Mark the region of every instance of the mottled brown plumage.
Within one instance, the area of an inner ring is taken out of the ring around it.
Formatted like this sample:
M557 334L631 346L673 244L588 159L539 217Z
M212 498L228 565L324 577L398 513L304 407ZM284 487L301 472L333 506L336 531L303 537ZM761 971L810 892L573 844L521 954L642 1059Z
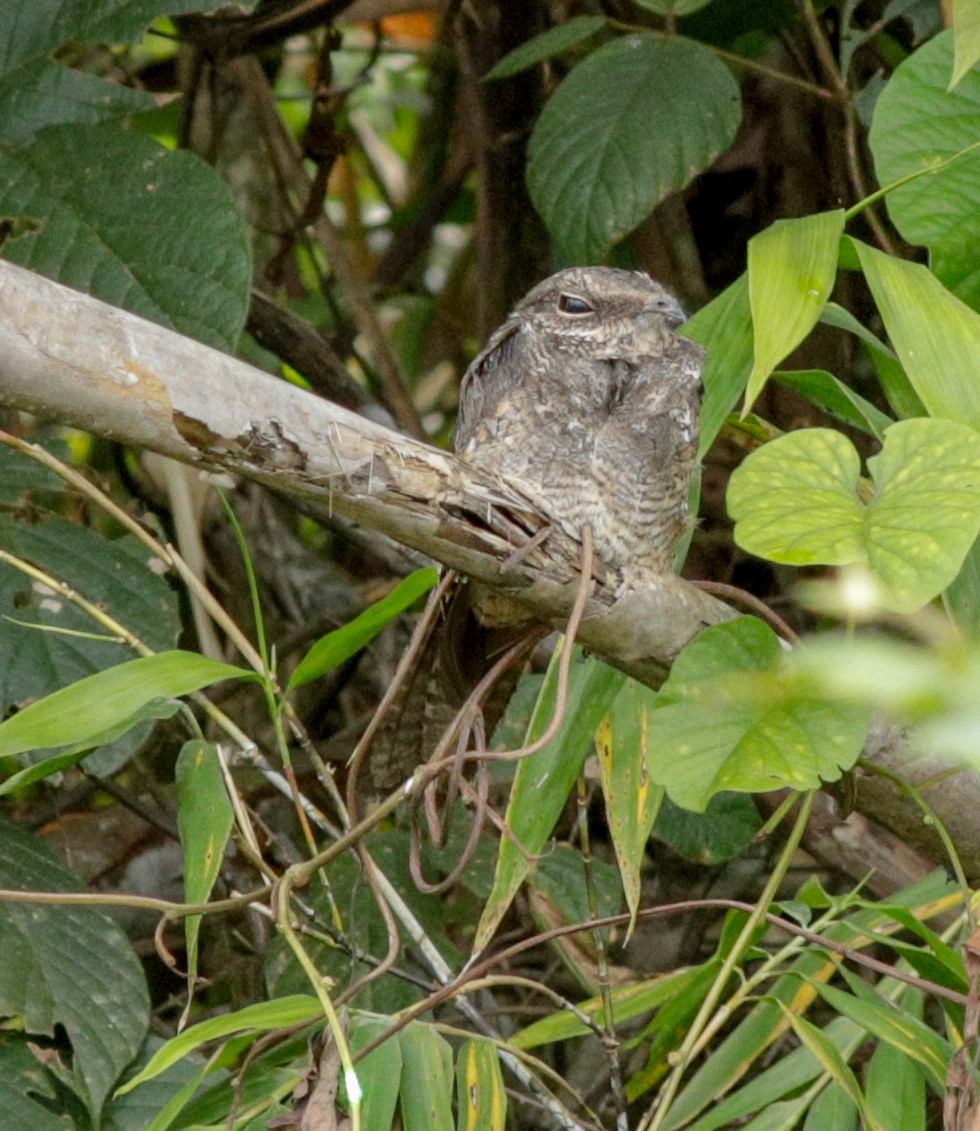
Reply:
M517 483L558 526L577 537L585 524L591 525L597 558L620 571L623 592L673 572L674 549L687 524L689 490L696 463L702 348L674 332L685 316L676 300L645 273L589 266L561 271L536 286L517 306L466 371L461 390L455 449L463 459ZM374 743L368 773L375 790L391 789L426 758L468 691L521 629L507 622L521 619L519 608L465 584L451 604L448 628L430 641L409 685Z
M592 526L597 557L622 571L626 587L642 584L645 578L673 571L673 549L687 523L689 486L695 465L698 436L698 402L704 350L673 332L685 317L677 301L645 273L590 266L560 271L534 288L492 336L463 379L456 440L457 453L475 464L516 481L565 529L576 535L586 522Z

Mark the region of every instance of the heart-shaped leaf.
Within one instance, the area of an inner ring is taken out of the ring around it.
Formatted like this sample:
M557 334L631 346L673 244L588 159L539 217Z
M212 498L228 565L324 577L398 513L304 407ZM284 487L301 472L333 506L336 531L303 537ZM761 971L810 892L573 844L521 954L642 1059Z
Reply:
M828 429L803 429L779 438L750 455L731 477L728 494L729 511L735 522L735 540L743 549L771 560L795 565L864 563L870 567L882 587L882 602L899 612L913 612L940 593L955 578L980 528L980 437L974 429L956 422L921 418L894 424L886 433L882 452L867 462L876 488L867 505L857 496L861 460L849 439Z
M869 717L867 709L808 698L791 688L782 676L784 652L773 630L756 618L741 617L703 632L679 654L648 720L648 763L651 779L665 786L672 801L684 808L702 812L712 797L722 791L757 792L781 788L814 789L823 781L834 780L856 760L863 746Z

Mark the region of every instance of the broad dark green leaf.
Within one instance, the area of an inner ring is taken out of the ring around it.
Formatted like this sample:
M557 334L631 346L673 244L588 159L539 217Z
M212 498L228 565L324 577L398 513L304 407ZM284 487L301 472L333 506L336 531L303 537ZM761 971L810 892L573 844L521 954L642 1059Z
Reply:
M875 494L866 506L856 494L861 462L851 442L841 434L827 429L806 429L780 437L752 453L732 475L728 493L729 512L736 523L735 542L751 553L788 564L866 564L880 585L882 603L900 612L914 612L938 594L955 578L980 529L980 434L970 427L950 421L921 418L894 424L887 432L881 453L867 461L875 484Z
M293 673L286 688L288 693L340 665L363 648L393 619L412 605L438 582L438 573L433 567L428 567L417 571L401 581L393 591L341 628L326 634L313 644Z
M980 243L980 68L973 67L952 91L948 89L953 68L953 31L944 32L922 46L898 67L878 99L869 138L879 182L886 186L910 175L935 169L890 192L886 198L889 214L902 235L913 244L924 244L930 249L930 265L940 280L970 306L980 309L980 262L975 250Z
M698 864L711 866L725 863L750 845L761 827L761 820L755 804L748 796L736 793L721 793L712 797L703 813L696 813L678 808L669 798L665 798L654 825L654 835L680 855Z
M707 49L691 41L630 35L603 46L573 69L549 100L536 125L529 146L528 185L533 202L567 257L576 262L595 262L605 257L614 244L637 226L664 197L681 189L732 144L741 118L739 89L729 70Z
M77 1124L67 1113L59 1113L59 1096L56 1078L31 1049L24 1036L8 1030L0 1036L0 1077L3 1081L0 1091L0 1125L7 1131L77 1131Z
M603 16L576 16L534 37L504 56L484 77L484 81L491 81L509 77L526 70L585 41L595 35L607 23Z
M0 1015L22 1019L26 1033L54 1037L57 1026L64 1028L72 1047L73 1063L69 1078L97 1124L103 1101L128 1063L138 1054L149 1024L149 997L142 968L122 931L105 912L89 907L46 906L1 902L0 911ZM63 869L40 839L0 817L0 887L25 891L79 891L78 878Z
M863 708L823 701L787 687L782 674L784 653L774 632L757 618L743 617L705 630L680 653L648 719L648 767L652 780L664 785L675 804L701 812L713 796L727 790L754 792L782 788L801 790L817 788L821 781L834 780L856 760L862 748L870 712Z
M257 679L256 674L194 653L176 650L125 662L87 677L27 706L0 725L0 758L32 749L46 749L85 741L90 736L99 736L155 699L178 697L229 678Z
M186 151L170 151L150 138L109 126L71 125L43 129L28 147L0 153L0 215L30 219L34 230L4 243L4 257L49 277L226 351L234 348L247 312L251 281L251 255L247 230L230 189L202 159Z

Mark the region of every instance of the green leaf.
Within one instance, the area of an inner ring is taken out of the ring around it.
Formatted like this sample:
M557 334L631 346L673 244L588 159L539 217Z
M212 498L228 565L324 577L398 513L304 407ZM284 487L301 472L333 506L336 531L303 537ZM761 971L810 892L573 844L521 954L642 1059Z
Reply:
M204 903L208 898L221 868L224 852L234 821L232 806L227 794L217 751L214 745L197 739L184 744L178 756L175 773L179 801L178 822L183 855L185 900L189 903ZM185 934L187 945L187 973L189 986L194 987L197 973L197 946L201 915L185 917Z
M592 263L605 257L614 244L638 225L664 197L687 186L694 177L732 144L741 118L739 89L729 70L707 49L692 41L631 34L599 48L571 71L549 100L536 125L529 144L527 176L531 198L566 256L576 262Z
M838 1083L832 1082L822 1090L814 1102L803 1126L803 1131L857 1131L858 1110L846 1092ZM786 1124L787 1129L796 1126L796 1120Z
M822 370L778 371L772 374L772 379L783 386L792 389L811 402L842 421L871 435L881 442L885 431L894 421L831 374Z
M34 230L4 243L4 257L98 298L227 351L233 349L247 314L251 281L251 256L248 233L230 189L202 159L186 151L170 151L150 138L109 126L55 126L41 131L28 148L0 153L0 215L29 219Z
M59 753L42 759L13 774L0 783L0 796L10 793L51 776L75 765L86 757L94 748L107 746L130 732L144 720L158 720L170 718L180 709L180 701L172 699L152 699L144 706L121 721L117 725Z
M464 1043L458 1053L456 1072L456 1085L458 1101L457 1131L503 1131L506 1126L507 1098L496 1047L492 1041L485 1039L473 1039Z
M828 429L807 429L785 435L752 453L732 475L728 491L729 512L736 523L734 537L739 546L762 557L789 564L868 564L882 587L882 603L900 612L913 612L935 597L955 578L980 528L980 447L976 430L950 421L919 419L896 423L887 432L881 453L867 461L876 487L870 503L862 503L857 494L861 460L849 439Z
M322 1017L322 1007L317 999L308 995L294 995L248 1006L234 1012L220 1015L190 1027L164 1044L150 1059L144 1068L117 1090L117 1095L127 1094L145 1081L158 1075L177 1062L207 1043L243 1034L248 1035L300 1025Z
M567 708L556 736L542 750L518 763L505 818L512 835L501 838L493 889L486 902L473 945L475 954L483 951L530 869L532 859L542 851L586 758L592 749L594 732L627 677L595 659L583 659L578 648L570 672ZM539 697L527 736L528 743L544 733L553 717L558 665L564 641L553 656L548 678Z
M323 636L312 645L293 673L286 689L288 693L339 666L363 648L393 619L412 605L438 582L438 571L431 566L417 571L401 581L393 591L360 614L346 625Z
M0 1035L0 1077L4 1081L0 1092L0 1125L7 1131L77 1131L78 1124L65 1112L59 1112L59 1086L54 1075L31 1050L23 1036L8 1031Z
M647 722L656 697L653 691L631 679L626 682L613 702L608 715L600 724L596 736L607 817L627 903L631 915L630 928L632 933L641 898L641 870L647 842L663 798L663 790L650 781L647 766Z
M636 0L637 4L643 8L661 14L681 17L695 12L708 5L712 0Z
M591 38L607 23L603 16L577 16L532 38L507 54L483 77L483 81L494 81L520 73Z
M397 1035L401 1051L403 1068L400 1102L404 1131L454 1131L452 1112L453 1085L452 1050L447 1041L428 1024L414 1021Z
M178 697L229 678L258 679L257 674L193 653L176 650L126 662L81 680L29 705L0 725L0 757L14 755L30 749L56 747L84 741L88 735L103 735L107 729L128 718L153 699Z
M817 788L821 781L834 780L860 756L870 713L865 709L822 701L791 690L782 679L783 651L774 631L756 618L744 617L705 630L680 653L649 717L647 741L650 778L664 785L675 804L701 812L714 794L727 790L754 792L782 788L801 790Z
M949 292L926 267L890 256L854 239L864 273L897 354L916 392L931 415L969 424L980 430L980 387L975 374L980 371L980 316Z
M980 59L980 7L975 0L953 0L955 49L954 53L955 61L948 89L952 91Z
M829 297L835 281L839 248L845 220L843 209L795 219L778 221L749 241L748 252L748 282L754 341L754 362L746 390L744 413L750 409L775 366L799 345L816 324Z
M739 793L721 793L712 797L703 813L694 813L677 807L669 798L665 798L654 826L654 835L680 856L697 864L711 866L725 863L744 850L752 843L761 826L758 810L751 798Z
M390 1131L394 1119L402 1070L402 1055L398 1039L388 1039L357 1063L355 1069L363 1096L361 1114L363 1131ZM349 1041L350 1050L354 1056L390 1029L393 1023L390 1018L355 1012L351 1015Z
M923 45L898 67L878 99L869 139L879 182L885 186L923 171L935 170L887 193L887 211L901 234L912 243L926 245L930 251L930 266L940 280L973 308L980 306L980 263L976 254L980 235L980 68L966 73L954 92L948 89L953 63L953 31L946 31Z
M699 458L708 451L744 389L752 366L752 324L749 304L747 275L743 274L721 294L700 310L682 326L681 333L704 346L707 351L706 365L702 378L705 390L701 412Z
M867 1077L866 1097L869 1108L886 1128L900 1128L904 1131L926 1131L926 1090L923 1072L915 1061L890 1044L879 1041L871 1057Z
M180 627L176 594L153 567L159 564L143 543L130 536L112 540L57 515L34 525L0 513L0 548L60 580L70 580L71 588L134 633L155 652L174 647ZM105 636L105 629L73 603L64 599L12 566L0 561L0 636L0 718L13 706L20 706L77 680L130 658L133 650L122 641L89 638L83 634L95 631ZM87 767L99 775L115 772L146 739L152 726L142 722L93 756Z
M143 970L123 932L104 911L89 907L27 905L6 901L0 904L0 1017L21 1019L26 1033L54 1038L57 1026L63 1027L72 1048L70 1079L98 1126L98 1116L109 1090L141 1047L149 1022L149 998ZM79 892L79 879L63 869L40 839L0 817L0 889Z

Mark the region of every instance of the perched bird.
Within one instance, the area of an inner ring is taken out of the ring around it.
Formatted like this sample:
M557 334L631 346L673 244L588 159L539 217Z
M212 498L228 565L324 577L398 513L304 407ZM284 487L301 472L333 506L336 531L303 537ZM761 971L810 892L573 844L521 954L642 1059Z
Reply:
M645 273L612 268L582 267L561 270L533 288L492 336L466 372L461 387L455 449L462 459L516 483L554 523L575 537L587 523L592 529L596 557L620 572L623 593L673 571L674 546L687 527L689 490L696 463L703 348L674 333L685 317L676 299ZM516 637L499 615L499 603L483 602L464 586L462 602L455 597L445 632L437 633L372 749L369 774L375 789L391 789L428 756L439 733L496 656Z

